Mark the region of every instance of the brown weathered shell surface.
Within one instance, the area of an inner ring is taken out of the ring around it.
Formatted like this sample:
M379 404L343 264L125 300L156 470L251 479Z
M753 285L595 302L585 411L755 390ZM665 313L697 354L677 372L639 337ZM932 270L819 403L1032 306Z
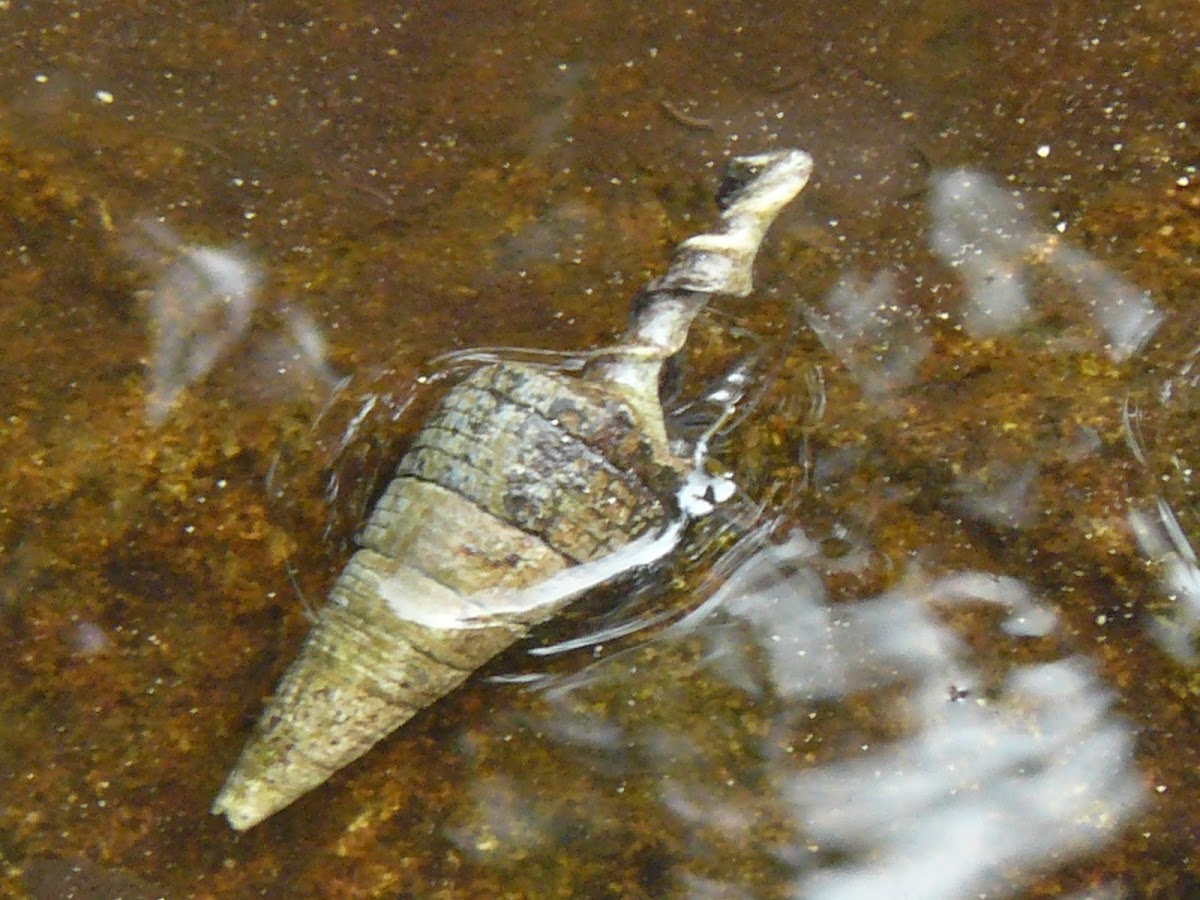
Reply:
M663 523L666 503L672 503L679 483L677 467L666 446L655 446L627 403L606 386L515 364L488 365L457 386L446 398L436 416L425 427L398 468L398 474L435 484L470 500L495 517L543 540L549 547L575 563L593 559Z
M489 615L493 599L529 589L578 564L601 559L678 518L677 496L688 465L669 451L657 398L657 375L663 359L680 349L691 319L713 291L748 292L749 270L765 228L805 183L812 162L796 150L738 159L743 187L723 211L724 233L696 237L682 246L668 275L649 290L650 302L620 349L579 378L518 363L485 364L451 389L411 444L359 538L360 546L337 581L299 657L287 671L212 808L239 830L249 828L321 783L466 679L470 673L571 600L571 591L556 593L524 614Z

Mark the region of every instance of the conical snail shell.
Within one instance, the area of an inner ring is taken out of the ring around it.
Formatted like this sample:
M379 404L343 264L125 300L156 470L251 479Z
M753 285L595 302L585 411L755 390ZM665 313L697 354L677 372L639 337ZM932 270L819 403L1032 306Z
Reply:
M360 537L360 547L337 581L298 659L287 672L212 807L239 830L249 828L316 786L466 679L470 673L572 599L569 589L527 608L504 606L505 596L542 584L564 570L629 546L674 519L677 494L688 466L669 452L657 390L661 362L682 348L690 322L712 293L748 294L755 255L769 224L807 182L812 160L799 150L783 150L732 159L719 199L722 229L681 243L667 274L647 288L626 339L574 377L513 363L485 365L452 389L417 436Z
M432 628L397 615L417 604L452 608L478 592L526 588L568 566L602 556L664 522L680 479L664 446L652 446L630 408L611 387L515 364L486 365L453 389L415 439L360 537L361 546L337 581L301 653L283 679L215 805L237 829L246 829L321 783L465 679L474 669L522 636L532 622L490 627Z

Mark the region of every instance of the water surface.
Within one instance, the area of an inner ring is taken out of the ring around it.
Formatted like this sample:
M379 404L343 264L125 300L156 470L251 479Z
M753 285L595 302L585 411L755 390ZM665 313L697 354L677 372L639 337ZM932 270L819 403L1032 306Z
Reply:
M5 196L0 438L0 885L12 896L145 896L686 897L878 896L876 884L903 885L910 896L1184 896L1196 888L1195 629L1200 620L1195 494L1200 12L1192 2L872 4L508 4L495 10L465 3L0 4L0 178ZM576 350L613 341L636 289L662 270L675 243L708 227L722 158L767 146L801 146L816 157L816 178L768 238L751 299L719 302L692 336L679 402L759 350L758 405L712 448L742 493L709 521L707 552L600 593L502 658L325 786L241 837L207 811L212 798L348 551L360 508L436 389L345 451L341 503L325 502L334 434L310 427L336 384L401 399L440 353L485 344ZM623 622L666 618L623 636Z

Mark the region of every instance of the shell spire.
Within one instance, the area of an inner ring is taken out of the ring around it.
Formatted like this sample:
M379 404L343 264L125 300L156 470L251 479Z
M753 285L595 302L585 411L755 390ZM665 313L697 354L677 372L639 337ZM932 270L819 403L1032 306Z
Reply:
M795 149L734 158L718 198L721 229L681 243L666 275L647 288L626 338L576 377L511 362L483 365L451 390L412 443L359 538L360 546L335 584L298 658L285 674L211 808L238 830L248 829L310 791L464 681L475 670L606 575L666 553L688 462L671 456L656 388L662 362L682 347L692 320L712 293L748 294L753 262L769 224L806 184L812 159Z

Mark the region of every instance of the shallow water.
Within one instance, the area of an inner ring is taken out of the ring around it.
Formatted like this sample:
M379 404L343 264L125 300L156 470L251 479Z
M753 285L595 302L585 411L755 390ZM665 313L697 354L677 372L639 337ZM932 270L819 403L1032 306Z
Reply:
M137 10L110 3L0 4L0 172L5 196L0 442L0 892L17 896L354 896L875 897L882 882L916 896L1186 896L1197 887L1195 630L1200 624L1195 493L1200 9L1174 0L1140 4L970 3L730 5L438 4L380 12L377 4L228 3ZM207 809L340 566L362 512L441 386L413 389L446 351L488 344L575 351L612 342L638 288L663 270L675 243L709 226L721 158L766 146L802 146L816 157L815 180L770 233L750 299L717 301L692 335L676 406L754 354L756 403L711 448L740 493L696 526L691 555L601 591L509 652L316 792L242 836ZM349 446L337 443L366 396L380 398Z

